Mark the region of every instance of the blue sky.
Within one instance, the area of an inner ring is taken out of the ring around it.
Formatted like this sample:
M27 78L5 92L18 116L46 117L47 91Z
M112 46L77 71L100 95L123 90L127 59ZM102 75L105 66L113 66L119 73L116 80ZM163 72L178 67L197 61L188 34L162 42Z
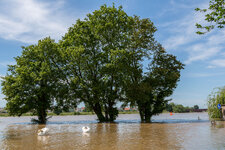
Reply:
M87 13L90 13L97 9L103 4L112 5L113 1L116 6L122 5L128 15L137 15L143 18L150 18L154 23L158 30L155 35L156 39L164 46L169 53L176 55L178 59L186 65L181 74L181 78L177 88L172 96L173 102L187 106L199 105L201 108L205 108L207 97L215 87L220 87L225 85L225 29L214 31L202 36L195 34L196 30L195 26L195 22L204 23L204 15L194 11L195 7L207 8L209 0L134 0L50 0L0 0L0 75L3 76L7 73L7 65L16 63L13 58L21 54L21 46L25 46L37 43L38 40L48 36L58 40L67 32L68 27L75 23L78 18L83 19ZM3 99L4 95L0 93L0 107L4 107L6 103Z

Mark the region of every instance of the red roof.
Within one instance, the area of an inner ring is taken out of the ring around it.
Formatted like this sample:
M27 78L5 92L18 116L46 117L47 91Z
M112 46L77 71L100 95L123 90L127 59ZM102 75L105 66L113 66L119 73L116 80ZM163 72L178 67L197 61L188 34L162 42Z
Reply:
M129 110L131 109L127 107L125 108L123 109L125 110Z

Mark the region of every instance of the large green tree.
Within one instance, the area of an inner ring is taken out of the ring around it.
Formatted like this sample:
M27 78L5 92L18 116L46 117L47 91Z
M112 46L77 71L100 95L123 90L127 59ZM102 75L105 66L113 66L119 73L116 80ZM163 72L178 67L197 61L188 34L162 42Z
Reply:
M78 20L69 30L60 42L63 63L66 62L69 73L73 82L73 89L76 94L76 99L85 102L97 114L99 121L115 121L118 111L115 106L117 102L126 99L124 86L130 73L134 73L130 67L128 71L124 66L131 66L128 64L132 63L134 67L133 69L137 69L139 74L143 71L139 68L143 56L150 55L146 49L150 49L153 47L154 41L153 35L156 30L152 22L148 19L141 19L135 16L133 17L129 16L123 11L122 7L116 8L114 7L116 6L108 7L104 4L100 9L95 11L91 14L88 14L84 21Z
M209 8L207 9L203 9L197 8L194 10L199 11L205 13L206 13L205 18L206 21L210 23L210 25L202 25L197 23L196 26L199 29L203 29L203 31L198 31L195 33L200 34L205 34L205 33L210 31L216 27L219 28L224 28L225 24L225 0L211 0L209 3Z
M136 16L128 16L122 9L122 7L116 8L114 7L116 6L108 7L104 4L100 9L95 11L91 14L88 14L84 21L79 20L68 31L60 42L60 48L62 56L62 63L66 63L67 69L66 69L70 77L71 86L76 96L75 100L81 101L88 105L97 115L100 122L107 121L115 121L118 111L115 106L118 101L122 101L127 103L138 104L142 120L150 120L151 116L160 112L163 108L158 108L164 106L165 102L164 98L170 95L180 77L179 71L184 67L173 55L166 54L161 45L156 42L154 38L154 33L156 29L150 19L141 19ZM154 113L148 114L150 110L144 107L149 101L144 102L148 95L145 90L146 88L148 92L158 92L158 99L150 100L157 104L153 106L151 101L150 103ZM150 60L149 68L148 74L144 75L144 71L143 64L146 60ZM164 91L159 92L160 86L164 86ZM152 77L157 76L161 79L165 79L162 81ZM143 113L145 113L147 119L143 119Z
M184 65L176 59L176 57L170 54L167 54L163 47L159 44L157 44L152 51L152 55L145 61L149 63L147 70L143 74L137 69L132 69L133 74L130 74L130 81L127 86L127 99L126 103L130 103L132 105L137 105L140 113L141 121L144 122L151 122L151 117L160 113L164 110L168 101L167 97L171 95L176 87L178 82L180 78L180 72ZM143 71L143 66L142 69ZM138 73L138 78L137 76Z
M6 108L11 115L16 115L20 116L24 113L28 112L32 112L38 116L38 123L46 123L47 119L46 120L47 115L46 111L53 109L55 104L62 99L66 100L66 92L63 79L60 74L59 70L55 64L54 56L57 54L57 44L53 40L49 38L44 39L39 41L37 45L31 45L26 47L22 47L22 55L15 58L16 62L16 65L9 65L8 74L3 78L2 85L2 90L5 97L6 102L7 100Z

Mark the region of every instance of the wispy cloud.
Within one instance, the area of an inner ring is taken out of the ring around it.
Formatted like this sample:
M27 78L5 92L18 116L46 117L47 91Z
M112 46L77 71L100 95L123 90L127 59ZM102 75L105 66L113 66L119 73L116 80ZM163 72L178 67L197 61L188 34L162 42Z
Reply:
M41 38L43 38L47 36L51 36L52 38L59 39L66 31L68 27L72 24L74 20L68 19L69 15L64 12L63 8L64 4L64 0L48 1L49 2L38 0L2 0L0 3L0 38L11 40L17 40L26 43L32 43L36 42ZM82 15L78 13L73 19L78 19Z
M222 48L223 47L214 46L209 44L205 44L201 43L202 44L195 44L190 46L187 51L188 55L188 57L186 61L183 63L188 64L189 64L195 61L201 61L206 60L212 57L217 55L220 51Z
M220 76L225 75L225 73L189 73L184 76L195 78L201 77L199 78L204 77L209 77Z
M225 58L223 59L216 59L211 61L209 66L207 67L210 68L221 67L225 67Z
M166 49L170 50L181 51L184 53L186 57L185 64L190 64L195 61L209 61L215 57L216 56L220 55L220 52L224 49L225 45L225 34L224 30L216 31L214 31L205 35L198 35L195 33L197 30L195 26L197 22L202 24L206 23L204 21L204 15L200 13L196 13L193 8L192 14L191 12L186 16L181 19L175 20L177 21L169 22L166 23L161 27L168 30L169 34L168 38L164 41L163 45L164 45ZM198 7L203 8L204 8L208 5L208 1L207 1L198 6L196 3L194 8ZM218 64L218 61L212 63L217 64ZM194 6L190 6L191 9Z
M2 75L0 75L0 81L4 80L1 78L5 76Z
M0 67L7 67L9 65L13 65L17 63L14 61L2 61L4 62L0 62Z
M192 13L179 20L174 21L165 23L162 27L166 28L170 35L165 41L164 44L166 48L171 49L176 49L182 46L189 44L195 41L200 39L200 36L195 33L197 30L195 26L195 24L199 18L201 18L204 16L198 15L194 12L192 12Z
M0 108L3 107L7 106L6 105L6 101L4 99L5 96L2 94L0 94Z
M175 0L170 0L167 5L168 6L169 4L169 7L165 8L161 10L160 11L157 15L157 17L161 17L165 15L172 14L177 14L180 8L181 9L193 9L197 6L193 5L193 1L185 1L179 2L179 0L175 2Z

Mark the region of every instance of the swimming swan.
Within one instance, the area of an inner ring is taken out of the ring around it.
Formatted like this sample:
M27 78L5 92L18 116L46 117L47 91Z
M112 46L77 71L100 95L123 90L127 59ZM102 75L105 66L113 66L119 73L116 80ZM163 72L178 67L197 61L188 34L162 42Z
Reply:
M84 133L85 133L89 131L91 129L89 127L85 126L86 127L82 127L83 134Z
M46 128L39 129L38 131L38 135L41 136L46 135L48 133L49 129L45 127Z

